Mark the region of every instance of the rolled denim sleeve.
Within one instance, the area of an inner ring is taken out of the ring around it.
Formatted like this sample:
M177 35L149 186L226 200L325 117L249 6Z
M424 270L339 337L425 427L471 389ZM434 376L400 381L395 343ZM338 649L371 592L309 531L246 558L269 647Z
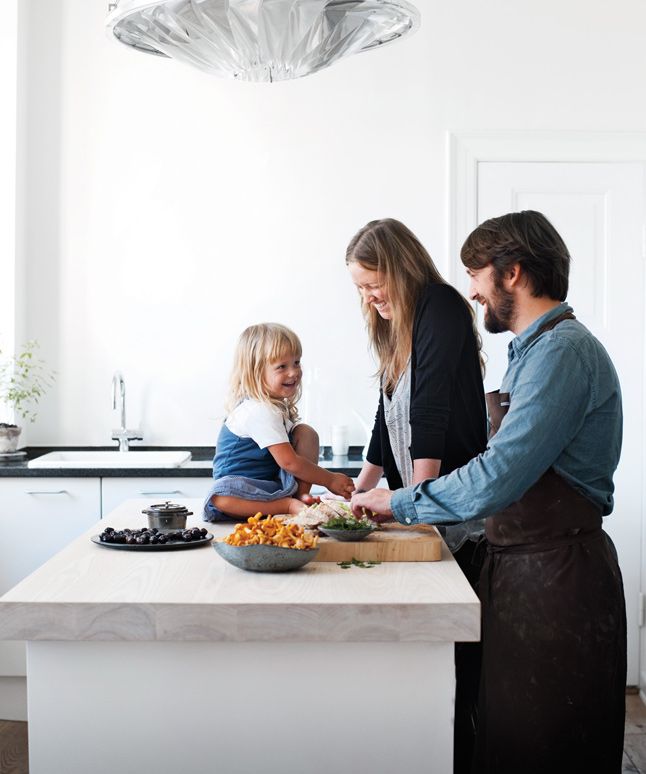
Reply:
M552 466L581 427L593 401L589 369L570 342L552 334L541 337L524 356L510 389L510 409L487 449L464 466L445 476L396 491L392 498L391 507L395 518L402 523L424 523L448 525L488 516L516 501Z

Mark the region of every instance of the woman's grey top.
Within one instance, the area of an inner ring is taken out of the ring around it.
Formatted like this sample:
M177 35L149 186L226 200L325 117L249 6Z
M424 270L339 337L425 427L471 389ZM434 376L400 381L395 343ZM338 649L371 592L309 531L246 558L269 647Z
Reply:
M413 480L413 465L410 452L411 438L410 413L411 375L410 357L407 364L397 382L391 398L384 389L383 394L385 421L391 448L404 487L412 486Z
M411 386L411 364L410 359L400 377L390 398L383 389L383 399L385 422L394 459L405 488L413 484L413 463L410 450L411 442L410 408ZM452 553L456 552L468 539L477 540L481 537L483 530L482 520L449 526L437 526Z

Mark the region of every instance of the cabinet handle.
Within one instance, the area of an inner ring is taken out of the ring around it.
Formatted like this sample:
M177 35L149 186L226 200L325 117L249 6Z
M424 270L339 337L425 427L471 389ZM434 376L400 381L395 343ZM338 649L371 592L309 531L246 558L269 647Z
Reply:
M68 494L68 490L62 489L60 490L25 490L25 493L29 495L53 495Z
M153 495L167 495L182 494L182 490L176 490L169 490L163 491L165 490L157 491L154 490L150 491L141 490L138 492L142 495L150 496Z

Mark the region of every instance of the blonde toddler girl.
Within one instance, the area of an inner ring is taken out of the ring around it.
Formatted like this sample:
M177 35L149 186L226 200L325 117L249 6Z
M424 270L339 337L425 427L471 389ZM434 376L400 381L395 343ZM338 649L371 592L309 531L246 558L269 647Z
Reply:
M213 466L214 483L205 502L205 520L212 521L246 518L260 511L265 514L298 513L305 503L314 501L309 492L312 484L323 485L336 495L349 497L355 488L351 478L341 473L333 473L318 466L319 439L314 429L300 422L296 405L301 395L301 344L296 334L286 327L275 323L264 323L248 327L240 337L235 354L228 405L229 412L219 434Z

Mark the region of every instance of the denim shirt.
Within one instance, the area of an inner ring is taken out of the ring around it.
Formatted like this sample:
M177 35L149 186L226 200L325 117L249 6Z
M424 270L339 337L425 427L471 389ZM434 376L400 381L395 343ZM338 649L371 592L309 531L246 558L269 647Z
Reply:
M510 409L485 451L464 466L443 477L398 490L393 494L391 505L395 518L402 523L454 524L494 514L517 500L551 467L576 489L600 507L604 515L611 513L613 506L613 474L619 461L622 436L622 411L620 386L613 364L600 342L578 320L565 320L549 331L538 334L544 324L572 308L563 302L536 320L509 344L507 370L500 391L510 393Z

